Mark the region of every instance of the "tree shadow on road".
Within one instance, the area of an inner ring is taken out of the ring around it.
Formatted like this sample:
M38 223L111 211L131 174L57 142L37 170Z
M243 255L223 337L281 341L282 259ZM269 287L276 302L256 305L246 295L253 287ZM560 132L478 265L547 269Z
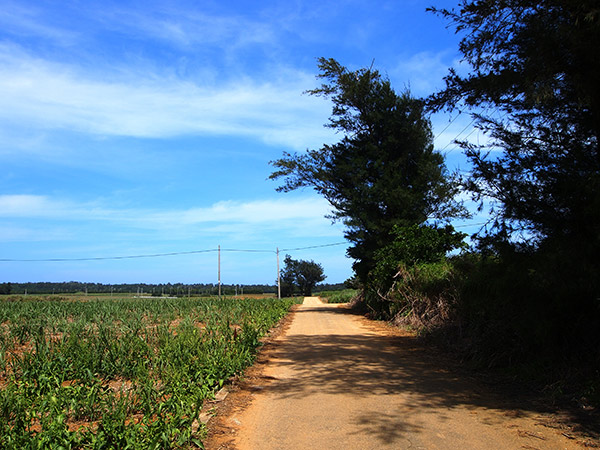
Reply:
M268 383L264 389L281 398L301 398L314 393L321 393L354 397L397 395L402 397L402 411L385 411L365 410L354 418L358 432L365 430L383 442L399 441L411 433L420 432L419 427L406 421L406 416L426 408L439 410L438 419L444 420L443 411L457 408L495 410L501 413L486 419L489 425L529 412L540 415L538 421L544 421L542 415L548 412L547 408L522 392L516 393L514 389L494 388L469 375L438 352L428 348L414 337L388 335L372 332L365 328L365 333L356 335L344 334L310 335L290 334L270 353L271 363L292 370L293 378L276 380ZM346 308L334 308L328 305L300 309L295 314L351 315L356 314Z

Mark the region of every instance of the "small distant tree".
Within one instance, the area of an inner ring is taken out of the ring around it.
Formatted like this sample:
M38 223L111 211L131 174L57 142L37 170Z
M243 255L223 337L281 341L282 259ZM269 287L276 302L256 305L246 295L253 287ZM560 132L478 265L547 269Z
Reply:
M295 283L295 275L296 261L292 260L290 256L286 255L284 262L284 267L281 271L280 275L280 279L281 297L290 297L294 295L296 286Z
M317 283L325 280L323 267L319 264L312 261L296 260L292 259L290 255L286 255L284 262L284 267L281 272L280 280L281 282L281 292L283 297L288 297L292 295L297 291L304 296L308 296L312 295L312 291Z

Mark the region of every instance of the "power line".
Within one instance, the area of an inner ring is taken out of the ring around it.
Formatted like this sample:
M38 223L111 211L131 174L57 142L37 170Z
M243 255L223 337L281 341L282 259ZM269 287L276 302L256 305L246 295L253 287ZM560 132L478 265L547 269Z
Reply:
M477 121L477 117L473 115L471 122L458 133L455 138L450 141L439 151L442 152L447 149L450 145L455 144L459 137L470 127ZM491 108L489 107L484 110L488 111L492 109L491 113L488 113L490 118L494 112L499 119L502 123L508 114L507 112L502 112L496 107ZM459 114L433 139L435 140L460 116L461 112L459 110ZM465 140L478 129L475 126L463 139ZM450 152L457 149L456 148L452 148L444 153L444 157Z
M462 133L466 131L467 129L473 125L476 119L474 118L473 118L470 123L466 126L457 134L455 138L450 141L445 147L440 150L443 151L447 148L452 144L456 142L456 141ZM468 134L472 134L472 132Z
M189 251L162 253L133 255L117 256L95 257L71 258L58 258L36 259L14 259L0 258L0 262L72 262L91 261L114 260L149 258L163 257L205 253L218 252L218 248L213 249L209 249ZM270 253L275 254L276 250L244 249L221 249L220 252L233 252L256 253ZM286 249L282 249L279 251L295 251L341 245L346 244L346 242L341 242L337 243L303 247Z
M272 250L265 250L247 249L221 249L222 252L237 252L256 253L276 253L276 251Z
M474 226L487 225L488 222L479 222L481 223L477 223L458 225L454 226L454 228L463 228L470 227Z
M454 122L460 116L462 112L460 110L457 115L448 123L444 129L437 134L438 135L434 137L434 140L438 139Z
M206 250L199 250L193 251L177 252L153 254L135 255L119 256L97 257L73 258L60 258L38 259L0 259L0 262L64 262L87 261L112 260L134 259L139 258L149 258L170 256L205 253L219 251L216 249L208 249Z
M319 248L335 246L347 244L347 242L340 242L338 243L328 244L312 246L296 248L282 249L279 250L281 251L297 251L301 250Z

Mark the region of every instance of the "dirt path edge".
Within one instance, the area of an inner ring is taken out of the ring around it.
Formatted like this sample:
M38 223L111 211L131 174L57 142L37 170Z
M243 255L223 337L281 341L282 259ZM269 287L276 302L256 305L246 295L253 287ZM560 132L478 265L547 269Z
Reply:
M222 400L215 402L213 406L206 409L205 413L208 419L207 426L207 435L203 442L207 450L231 450L235 449L233 442L235 437L236 429L228 419L237 412L244 410L252 400L252 393L262 388L270 380L264 374L265 365L269 363L271 353L275 348L277 338L286 332L294 318L299 305L293 305L288 313L269 332L261 341L261 346L252 366L248 367L242 375L235 377L227 387L227 396Z

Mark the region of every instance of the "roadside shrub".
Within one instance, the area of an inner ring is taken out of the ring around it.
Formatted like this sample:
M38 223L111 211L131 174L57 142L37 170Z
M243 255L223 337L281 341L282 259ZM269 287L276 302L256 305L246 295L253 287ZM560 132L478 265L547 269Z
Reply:
M539 254L533 256L516 252L503 258L481 257L477 259L456 261L455 266L463 275L458 313L474 343L470 353L490 365L507 365L532 359L543 360L554 366L564 364L569 360L599 361L600 336L597 331L600 325L600 304L593 286L586 284L583 264L567 267L564 263Z
M364 301L374 317L390 320L399 325L406 325L418 331L423 332L455 320L457 289L453 267L451 263L446 261L409 266L401 264L392 280L391 287L386 291L374 289L366 290Z
M432 263L444 261L446 253L465 246L464 242L465 234L456 232L452 226L441 228L425 225L413 225L411 226L395 226L390 233L393 239L390 244L382 248L375 253L377 262L369 277L369 288L381 294L387 291L402 277L401 272L406 272L407 268L418 267Z
M411 328L446 349L459 354L464 361L476 367L500 369L514 377L531 381L562 393L570 392L572 396L583 395L593 403L600 404L600 279L590 275L600 273L599 264L591 258L577 261L565 253L532 251L522 248L505 250L492 254L466 253L436 262L398 265L387 283L379 282L384 271L373 276L371 283L360 292L361 306L372 318L387 320Z

